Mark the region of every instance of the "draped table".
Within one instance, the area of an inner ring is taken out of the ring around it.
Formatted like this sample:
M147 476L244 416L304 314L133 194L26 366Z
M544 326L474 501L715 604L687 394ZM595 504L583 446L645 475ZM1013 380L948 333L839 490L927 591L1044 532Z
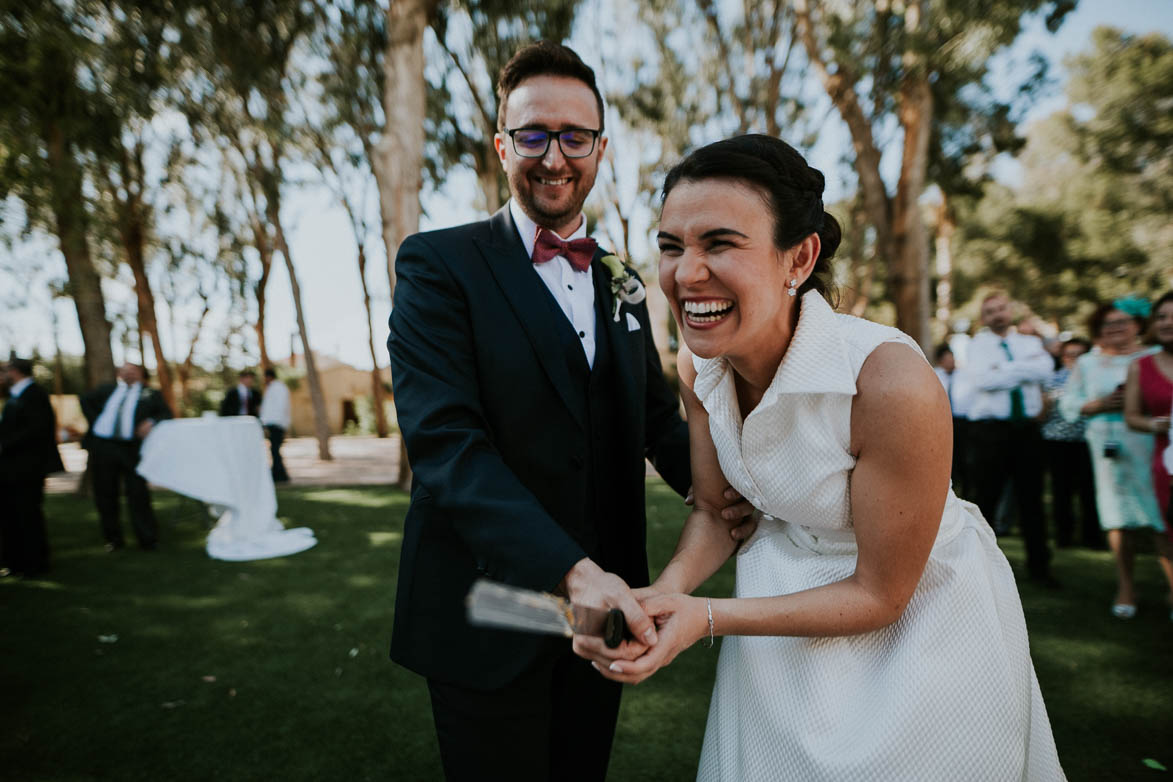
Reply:
M304 527L286 529L276 516L277 504L262 428L257 418L250 416L236 416L167 420L155 424L142 446L138 473L149 482L224 509L215 526L208 535L206 549L210 557L223 560L240 561L286 556L313 547L317 542L311 529Z

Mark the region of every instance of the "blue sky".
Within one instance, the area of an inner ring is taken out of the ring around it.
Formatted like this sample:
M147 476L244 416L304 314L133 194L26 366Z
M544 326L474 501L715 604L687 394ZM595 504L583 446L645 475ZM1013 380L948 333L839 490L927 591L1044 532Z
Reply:
M299 277L312 347L362 368L371 367L351 228L323 188L304 187L287 199L284 216ZM1053 62L1053 76L1062 78L1062 59L1087 48L1093 28L1106 23L1134 33L1159 31L1173 38L1173 0L1081 0L1078 9L1070 15L1057 35L1047 33L1040 20L1035 20L1013 48L1000 57L998 67L1010 73L1035 50L1041 51ZM0 351L11 348L26 354L36 346L44 355L52 352L50 320L43 305L9 312L0 324ZM275 263L270 285L267 333L270 355L277 360L288 355L292 335L296 330L288 278L282 265ZM452 225L481 217L470 205L474 184L470 175L454 175L443 193L425 202L424 228ZM376 339L380 346L385 339L388 310L386 270L381 257L382 244L375 238L367 276L375 303ZM834 116L818 145L810 151L811 165L831 172L848 138ZM57 308L63 350L80 353L81 341L71 303L61 301ZM48 266L64 267L54 243L41 240L22 248L19 253L47 259ZM1060 89L1038 103L1027 119L1042 117L1064 106ZM998 168L1000 176L1012 180L1017 169L1012 163ZM834 177L828 176L829 200L841 195ZM164 335L164 347L172 361L177 354ZM7 287L16 281L0 272L0 285ZM256 360L255 354L239 356L241 361ZM217 355L219 350L204 350L204 356Z

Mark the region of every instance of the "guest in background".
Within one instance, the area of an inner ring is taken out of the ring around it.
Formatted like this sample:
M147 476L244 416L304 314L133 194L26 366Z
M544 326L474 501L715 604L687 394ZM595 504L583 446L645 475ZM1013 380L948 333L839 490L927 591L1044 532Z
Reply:
M49 568L49 550L43 509L44 483L48 474L64 470L56 444L56 418L48 395L33 379L33 364L26 359L14 358L3 369L9 396L0 418L0 518L0 569L10 574L30 577L46 573Z
M951 409L953 428L952 469L952 483L955 494L967 497L972 495L968 433L968 410L972 393L963 369L958 368L952 348L947 344L942 344L936 349L934 371L947 392Z
M90 425L82 444L89 452L89 465L102 532L109 552L125 547L120 520L120 484L125 490L135 536L142 550L155 550L158 543L158 524L153 512L149 490L145 481L136 471L142 442L157 421L172 418L172 412L158 392L145 386L146 370L138 365L126 362L118 372L118 383L102 385L82 396L80 400L82 411Z
M276 371L271 367L264 370L265 388L259 412L260 421L270 441L272 461L272 476L274 483L289 483L289 477L282 460L280 449L286 433L290 427L290 392L285 383L278 379Z
M1072 338L1062 343L1060 354L1060 365L1044 388L1046 413L1041 429L1046 457L1046 469L1050 476L1053 520L1057 547L1067 547L1073 544L1075 527L1075 502L1079 502L1080 520L1080 542L1085 547L1099 549L1104 547L1095 501L1095 492L1091 464L1085 437L1085 419L1081 417L1072 423L1062 416L1058 408L1058 402L1078 358L1090 350L1090 342L1081 338Z
M1166 534L1173 539L1173 511L1170 500L1170 475L1166 468L1163 456L1170 443L1170 417L1173 404L1173 290L1158 299L1154 308L1153 335L1161 350L1130 365L1125 391L1125 418L1130 427L1137 431L1153 433L1155 438L1152 465L1152 476L1158 505L1166 525Z
M1133 579L1135 536L1142 531L1164 533L1165 528L1154 492L1151 471L1153 434L1131 430L1124 421L1124 386L1130 363L1155 351L1142 347L1138 338L1144 327L1149 308L1146 300L1129 298L1098 306L1089 321L1090 332L1097 338L1099 348L1079 357L1058 406L1066 419L1074 422L1082 416L1087 416L1085 432L1093 467L1098 515L1116 562L1118 589L1111 612L1120 619L1129 619L1136 615L1136 598ZM1158 551L1173 589L1173 572L1169 567L1170 542L1164 534L1158 534Z
M967 372L975 390L969 414L976 502L987 520L996 519L999 501L1008 487L1012 485L1026 551L1026 566L1030 580L1045 586L1059 586L1050 573L1050 560L1042 498L1042 443L1037 419L1042 410L1042 385L1052 374L1055 364L1038 337L1013 331L1011 302L1004 293L991 293L981 303L981 317L985 328L975 335L969 347Z
M243 370L238 374L238 383L234 389L228 391L222 401L219 410L219 416L235 416L239 415L258 416L260 411L261 397L260 392L254 388L255 376L251 371Z

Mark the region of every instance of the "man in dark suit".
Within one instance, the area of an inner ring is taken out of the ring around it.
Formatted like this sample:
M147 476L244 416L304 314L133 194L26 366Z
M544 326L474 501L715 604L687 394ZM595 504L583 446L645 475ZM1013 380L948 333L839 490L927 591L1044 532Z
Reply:
M49 570L49 551L43 509L45 475L64 470L56 444L56 418L48 395L32 378L32 362L14 357L8 364L5 373L10 395L0 419L0 505L0 565L14 575L37 576Z
M136 471L142 442L157 421L173 418L172 413L160 393L145 386L146 372L142 366L126 363L119 370L118 383L99 386L81 397L82 411L90 425L82 443L89 453L89 465L101 527L108 551L124 548L124 541L120 520L120 484L125 486L132 524L139 546L145 550L156 550L158 541L158 525L152 509L149 490L145 481Z
M503 68L498 84L500 129L494 141L514 198L487 221L407 237L397 254L397 283L388 341L399 424L415 474L402 545L391 659L427 677L444 770L449 779L604 779L622 690L599 676L565 639L471 627L465 617L464 598L479 575L521 587L560 593L581 604L622 609L638 642L655 643L655 629L627 586L646 586L645 456L682 496L690 484L687 430L661 368L645 304L628 296L616 304L611 274L587 234L582 208L605 148L602 100L590 69L567 47L545 42L524 48Z
M243 369L238 375L238 384L226 393L221 403L219 410L219 416L235 416L240 415L259 416L262 399L261 393L254 388L255 378L252 372Z

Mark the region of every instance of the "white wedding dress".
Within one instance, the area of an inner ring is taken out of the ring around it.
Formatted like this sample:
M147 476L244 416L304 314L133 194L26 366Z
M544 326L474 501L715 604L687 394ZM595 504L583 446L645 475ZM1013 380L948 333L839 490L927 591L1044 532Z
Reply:
M1064 780L1029 650L1026 625L1012 572L980 510L949 492L935 543L920 582L902 617L887 628L861 635L828 638L731 636L723 639L697 779L742 782L788 780L949 781ZM756 532L736 556L736 597L789 595L852 575L857 555L849 491L854 460L849 451L851 405L859 370L872 350L884 342L901 342L919 351L912 340L895 329L833 312L817 292L804 295L797 331L769 389L743 424L736 399L732 372L723 359L696 359L695 391L710 415L710 429L726 479L765 515Z

